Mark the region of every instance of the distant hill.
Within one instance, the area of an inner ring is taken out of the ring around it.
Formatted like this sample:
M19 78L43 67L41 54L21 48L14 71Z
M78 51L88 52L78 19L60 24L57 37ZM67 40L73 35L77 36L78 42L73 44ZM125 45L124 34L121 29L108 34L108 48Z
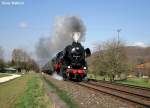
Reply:
M145 47L131 46L127 46L126 49L127 56L130 62L137 64L139 64L145 62L149 62L150 60L150 47Z
M132 46L126 46L125 48L129 64L133 70L135 68L137 64L150 63L150 47L146 47ZM89 70L91 71L95 71L95 65L94 61L95 63L94 59L97 59L99 52L94 52L88 59L87 57L87 61L89 66ZM146 67L150 67L150 66L146 66Z

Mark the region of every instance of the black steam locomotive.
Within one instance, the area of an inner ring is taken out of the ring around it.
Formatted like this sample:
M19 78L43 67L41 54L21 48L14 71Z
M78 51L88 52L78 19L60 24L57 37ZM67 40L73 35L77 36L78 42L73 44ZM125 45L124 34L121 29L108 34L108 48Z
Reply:
M81 44L77 42L73 42L72 44L67 46L64 50L56 54L56 57L53 58L51 62L52 62L53 70L53 71L58 72L56 73L62 76L64 80L74 80L81 81L86 79L87 77L87 68L88 70L87 64L85 60L85 58L91 55L91 52L89 48L85 49L84 48Z
M78 41L80 37L81 34L78 32L74 32L72 36L73 40L72 44L67 46L66 46L64 50L56 54L56 56L52 58L52 60L44 66L42 70L46 73L51 74L54 72L55 72L63 77L64 80L74 80L79 81L86 80L87 78L87 71L88 69L87 64L85 60L85 58L90 56L91 54L91 52L89 48L84 49L84 47ZM49 69L45 68L45 67L49 66Z

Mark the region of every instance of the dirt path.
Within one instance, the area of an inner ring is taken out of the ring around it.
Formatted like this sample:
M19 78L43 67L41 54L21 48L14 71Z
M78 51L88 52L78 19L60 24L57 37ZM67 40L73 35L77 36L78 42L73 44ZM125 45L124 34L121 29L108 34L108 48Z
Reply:
M45 88L47 93L49 97L53 102L54 106L52 107L57 108L68 108L67 104L63 101L62 101L58 95L51 89L50 90L49 86L45 80L43 78L44 88Z
M21 76L22 75L13 74L10 76L8 76L0 78L0 83L6 82L10 80L14 79Z

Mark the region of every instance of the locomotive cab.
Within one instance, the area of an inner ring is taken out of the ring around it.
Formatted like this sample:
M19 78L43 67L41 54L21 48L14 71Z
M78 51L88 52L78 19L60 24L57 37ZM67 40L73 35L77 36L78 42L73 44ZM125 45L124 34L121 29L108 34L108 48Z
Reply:
M91 56L91 52L89 48L86 48L85 51L85 56L87 57Z

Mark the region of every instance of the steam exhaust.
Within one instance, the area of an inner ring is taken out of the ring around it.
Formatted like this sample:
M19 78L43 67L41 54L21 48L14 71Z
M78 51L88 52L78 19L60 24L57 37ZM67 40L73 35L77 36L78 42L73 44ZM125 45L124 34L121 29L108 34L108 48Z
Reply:
M36 45L36 54L39 60L47 62L49 59L53 57L53 55L59 51L60 51L66 47L64 46L66 46L72 43L73 41L78 42L83 42L85 41L86 27L84 23L80 17L78 16L59 16L58 18L57 16L52 27L52 30L49 36L47 37L41 37Z
M63 80L62 76L58 75L55 71L52 76L52 78L56 79L57 80Z

